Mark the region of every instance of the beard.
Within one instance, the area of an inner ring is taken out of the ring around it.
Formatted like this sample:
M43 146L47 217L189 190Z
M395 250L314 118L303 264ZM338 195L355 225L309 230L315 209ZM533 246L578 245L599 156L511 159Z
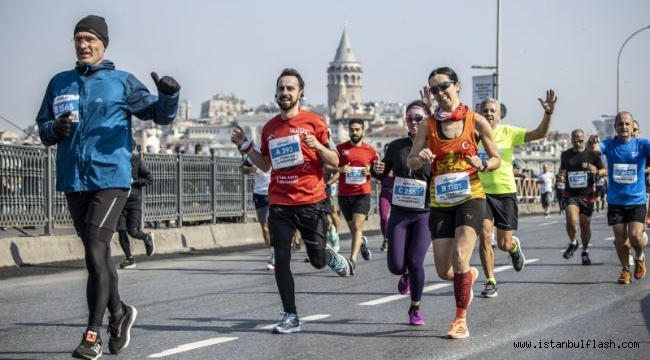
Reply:
M357 144L360 143L363 138L363 136L352 135L351 134L350 139L353 144Z
M276 100L276 102L282 111L287 111L291 109L297 105L299 101L299 99L292 99L291 96L282 96ZM287 104L285 103L288 99L289 103Z

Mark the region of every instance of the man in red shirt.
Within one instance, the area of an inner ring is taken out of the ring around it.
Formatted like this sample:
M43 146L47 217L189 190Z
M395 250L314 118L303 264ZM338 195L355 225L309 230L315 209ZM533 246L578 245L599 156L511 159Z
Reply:
M319 269L328 266L341 276L349 275L349 265L345 257L336 253L326 242L329 208L325 188L323 164L335 167L339 164L338 155L331 144L327 126L320 116L300 108L300 100L304 95L304 82L300 74L294 69L284 69L276 81L276 101L282 112L266 123L262 131L260 151L255 150L253 142L247 139L242 128L235 128L231 134L231 141L263 172L271 170L271 178L268 191L269 199L269 231L275 254L275 277L284 310L282 319L273 329L273 333L287 334L300 331L300 324L296 309L294 281L290 267L292 238L295 230L299 230L305 243L308 256L312 266Z
M364 122L360 119L351 119L348 124L350 140L337 146L337 150L340 156L339 167L328 167L328 171L340 173L339 182L339 193L338 197L339 207L344 216L350 230L352 237L351 251L349 261L350 265L350 274L354 275L359 251L365 261L371 260L371 253L367 245L367 239L362 233L363 227L370 210L370 196L371 192L370 169L372 164L379 160L376 150L370 145L363 142L364 128Z

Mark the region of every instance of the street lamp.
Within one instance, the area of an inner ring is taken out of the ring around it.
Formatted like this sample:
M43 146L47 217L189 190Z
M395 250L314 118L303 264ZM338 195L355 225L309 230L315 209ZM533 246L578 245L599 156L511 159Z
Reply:
M616 91L617 95L616 110L617 115L619 111L620 95L620 58L624 47L630 39L640 32L647 29L650 29L650 25L649 25L638 30L633 33L625 40L620 49L618 53L617 64L617 84Z
M499 94L500 72L499 73L500 65L500 0L497 0L496 23L496 66L483 66L475 65L470 67L473 69L488 69L495 70L493 74L494 80L494 98L499 101Z

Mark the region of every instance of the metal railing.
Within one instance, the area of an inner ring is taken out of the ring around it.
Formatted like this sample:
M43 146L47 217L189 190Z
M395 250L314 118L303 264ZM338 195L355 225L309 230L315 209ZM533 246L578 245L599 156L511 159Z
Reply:
M256 216L252 199L253 175L242 175L239 170L242 158L232 158L178 153L174 154L140 154L154 177L153 184L143 188L143 222L154 224L162 222L173 224L177 227L199 223L241 222L251 221ZM55 227L72 225L64 194L55 190L56 167L55 162L56 149L51 147L24 145L2 145L0 147L0 227L42 227L44 235L50 235ZM539 189L535 179L521 179L517 178L517 195L520 203L539 203ZM378 213L379 182L373 180L373 193L371 199L371 214Z

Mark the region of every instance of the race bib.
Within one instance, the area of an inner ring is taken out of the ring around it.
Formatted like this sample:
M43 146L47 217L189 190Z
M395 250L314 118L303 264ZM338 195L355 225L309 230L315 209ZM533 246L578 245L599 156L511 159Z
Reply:
M279 169L291 167L303 164L304 160L300 144L301 139L298 134L288 136L275 139L269 141L269 150L273 169Z
M471 193L469 173L465 172L453 173L436 176L434 181L436 202L441 203L455 203L471 197Z
M72 122L79 122L79 102L80 96L77 94L66 94L64 95L60 95L55 97L53 101L53 107L54 117L57 118L61 115L66 112L71 112L70 119L71 117Z
M364 167L351 167L351 171L348 173L346 173L346 179L345 184L357 185L363 184L367 181L366 176L364 173Z
M556 184L556 188L560 190L564 190L565 188L565 183L563 182L559 182Z
M633 184L637 182L637 164L613 164L613 181L618 183L627 184Z
M570 187L574 189L581 188L586 188L588 184L588 175L586 172L582 171L576 171L574 172L568 172L568 182Z
M411 179L399 177L395 177L394 182L392 200L392 204L408 208L423 209L425 205L425 200L426 182L421 180Z

